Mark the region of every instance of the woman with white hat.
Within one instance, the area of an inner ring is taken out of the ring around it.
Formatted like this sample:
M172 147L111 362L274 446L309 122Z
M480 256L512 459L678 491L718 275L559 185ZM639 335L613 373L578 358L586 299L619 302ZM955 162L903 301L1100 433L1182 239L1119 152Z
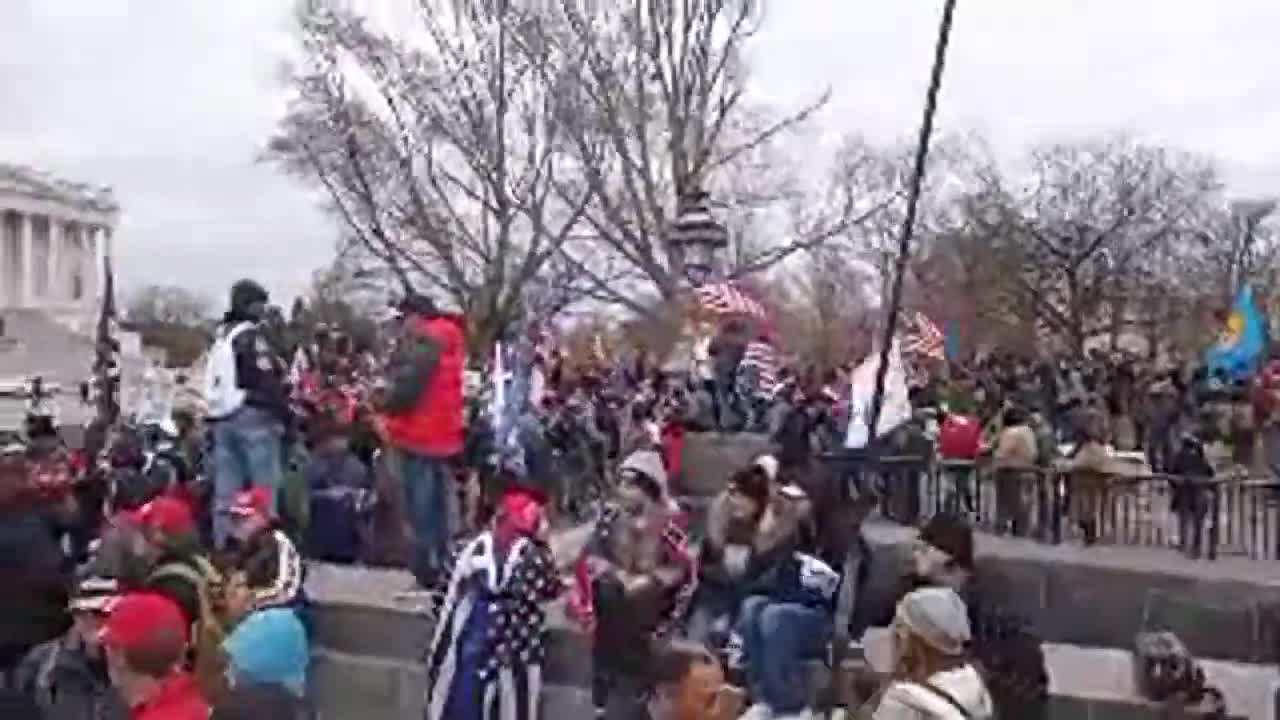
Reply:
M894 653L893 678L872 712L860 715L875 720L986 720L993 717L993 704L982 677L967 655L971 632L965 604L952 589L940 587L930 587L914 591L905 596L898 605L892 626Z

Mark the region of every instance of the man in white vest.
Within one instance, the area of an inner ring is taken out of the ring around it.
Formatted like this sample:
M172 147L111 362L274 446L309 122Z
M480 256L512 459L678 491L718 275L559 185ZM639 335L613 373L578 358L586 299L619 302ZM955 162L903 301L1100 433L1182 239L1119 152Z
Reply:
M284 366L263 336L260 326L269 297L267 291L255 281L245 279L235 283L230 290L230 304L208 354L205 394L208 420L213 434L214 502L214 532L217 548L224 548L230 531L228 513L237 494L250 486L270 487L274 504L283 483L282 441L289 412L284 376Z

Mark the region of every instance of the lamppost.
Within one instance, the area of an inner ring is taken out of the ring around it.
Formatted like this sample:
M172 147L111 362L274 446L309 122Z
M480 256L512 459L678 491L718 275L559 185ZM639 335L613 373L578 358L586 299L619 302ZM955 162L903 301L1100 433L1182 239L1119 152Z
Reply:
M728 230L714 218L710 210L708 193L700 188L695 188L682 194L678 201L677 214L670 228L668 241L678 259L678 263L690 285L695 288L705 284L716 275L719 267L718 253L728 246Z

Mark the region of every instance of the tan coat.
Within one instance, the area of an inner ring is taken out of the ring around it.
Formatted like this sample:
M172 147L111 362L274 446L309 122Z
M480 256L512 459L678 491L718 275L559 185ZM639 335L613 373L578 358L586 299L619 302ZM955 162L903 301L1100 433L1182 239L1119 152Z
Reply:
M1004 428L998 436L992 458L994 466L999 469L1018 469L1033 468L1037 466L1038 454L1038 447L1035 433L1029 425L1021 424Z

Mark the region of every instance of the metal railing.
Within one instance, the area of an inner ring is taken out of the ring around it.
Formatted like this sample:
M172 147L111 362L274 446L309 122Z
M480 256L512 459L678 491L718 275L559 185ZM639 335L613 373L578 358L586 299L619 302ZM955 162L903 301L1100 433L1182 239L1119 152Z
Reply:
M996 468L981 461L936 461L915 456L870 457L856 452L827 455L826 461L847 474L857 493L874 490L880 497L880 515L901 524L916 525L939 511L965 515L978 530L1050 543L1102 544L1173 549L1192 557L1211 559L1227 556L1264 560L1280 560L1280 481L1235 475L1214 479L1199 479L1165 475L1132 475L1062 470L1050 468Z

